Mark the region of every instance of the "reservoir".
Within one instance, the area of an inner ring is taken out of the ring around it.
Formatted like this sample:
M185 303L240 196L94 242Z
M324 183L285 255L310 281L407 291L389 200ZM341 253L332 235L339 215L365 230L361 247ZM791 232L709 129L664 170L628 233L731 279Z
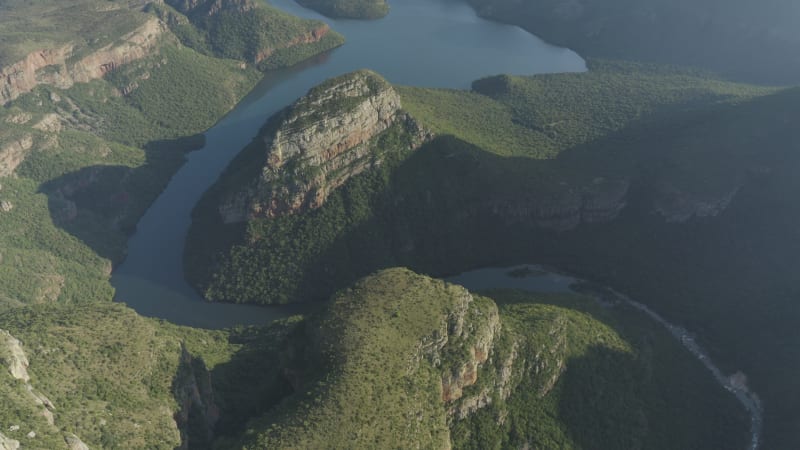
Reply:
M455 0L404 0L391 3L390 15L377 21L331 20L299 6L291 0L274 0L273 5L297 16L323 20L347 39L343 46L292 68L268 73L258 86L225 117L205 133L206 146L188 155L188 161L174 176L167 187L138 223L136 233L129 239L127 258L112 276L117 301L123 302L145 316L161 318L177 324L208 328L222 328L238 325L261 324L304 311L303 305L275 308L204 302L184 280L182 257L192 209L237 153L249 143L269 117L304 94L312 87L329 78L363 68L375 70L393 83L412 86L468 89L473 80L486 76L504 73L521 75L586 71L585 61L570 50L549 45L518 27L491 22L478 17L466 3Z

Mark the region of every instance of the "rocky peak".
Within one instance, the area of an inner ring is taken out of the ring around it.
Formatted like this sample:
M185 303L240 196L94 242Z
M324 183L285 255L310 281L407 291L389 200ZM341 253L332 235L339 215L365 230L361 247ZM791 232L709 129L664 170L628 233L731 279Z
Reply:
M306 95L271 120L263 139L266 163L255 186L248 191L227 199L219 209L226 223L261 217L269 218L317 208L323 204L331 192L352 177L381 163L380 149L373 149L373 139L397 123L413 136L412 147L417 147L431 135L401 110L400 97L386 80L373 72L362 70L332 79L313 89Z

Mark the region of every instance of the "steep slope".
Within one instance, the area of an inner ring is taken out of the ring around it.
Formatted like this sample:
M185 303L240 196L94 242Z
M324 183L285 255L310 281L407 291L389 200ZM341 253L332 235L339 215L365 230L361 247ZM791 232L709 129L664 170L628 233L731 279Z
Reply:
M313 40L308 37L322 25L280 13L254 2L221 1L203 3L216 5L214 13L194 21L164 3L144 1L117 2L85 0L30 2L0 1L0 103L5 104L0 113L0 281L4 287L0 297L0 309L22 304L63 300L111 299L112 293L107 281L112 265L123 258L126 238L148 206L182 162L184 152L202 146L201 132L213 124L253 87L261 75L251 66L281 66L339 44L341 38L332 32ZM218 26L222 21L257 20L250 28L228 28L227 40L249 40L254 27L258 28L257 51L269 52L275 57L257 61L242 53L227 55L220 49L210 49L203 39L213 33L202 27ZM194 45L181 45L186 34L203 37Z
M374 274L335 296L325 311L300 323L286 372L297 392L263 417L250 423L241 441L220 441L220 448L347 448L380 447L424 448L497 448L501 445L514 447L579 448L590 443L596 448L672 448L673 443L699 448L711 443L734 447L742 443L747 430L737 430L742 418L722 389L715 386L702 368L660 333L627 328L625 338L617 330L624 329L606 312L582 298L539 297L512 293L496 293L509 303L499 309L491 299L474 296L462 288L396 268ZM667 362L693 381L689 382L652 372ZM659 423L670 414L687 407L690 418ZM679 437L667 443L659 441L657 433L670 432ZM693 421L717 424L731 434L727 438L719 428L701 426ZM691 394L683 398L671 397L686 387ZM555 302L561 306L540 304L536 301Z
M180 417L199 414L212 427L217 418L213 391L202 386L203 379L209 376L202 361L196 360L185 348L185 341L195 339L190 346L203 341L205 347L228 356L233 352L221 332L190 332L160 325L154 321L137 316L133 311L116 304L107 303L97 304L89 303L81 306L45 306L30 310L16 309L0 316L4 329L0 333L0 395L3 399L0 421L8 438L19 441L24 448L109 448L123 446L130 448L175 448L188 442L189 423Z
M270 292L259 281L238 277L235 289L215 277L228 276L216 271L218 263L231 243L243 240L257 242L259 237L242 233L242 222L254 223L269 222L274 218L297 223L327 204L340 187L359 176L381 176L398 161L430 139L432 134L400 109L400 99L392 87L374 72L359 71L332 79L313 89L305 96L270 120L261 133L237 158L195 209L185 257L188 277L212 298L220 300L286 303L295 296L286 289L303 275L299 272L279 283L290 283ZM300 268L308 258L314 258L323 243L310 241L305 244L290 239L275 255ZM336 231L320 229L322 239L336 238ZM361 220L358 214L352 214L341 226ZM267 268L270 264L259 263L250 267L257 272ZM240 289L251 289L243 299ZM276 297L256 300L274 293ZM219 239L206 239L214 235Z
M108 302L84 302L72 304L48 304L0 312L0 399L1 445L14 449L17 441L23 448L61 449L104 448L209 448L216 438L240 434L249 418L264 413L293 391L280 369L286 365L282 361L299 318L275 322L266 327L220 331L192 329L142 317L120 304Z

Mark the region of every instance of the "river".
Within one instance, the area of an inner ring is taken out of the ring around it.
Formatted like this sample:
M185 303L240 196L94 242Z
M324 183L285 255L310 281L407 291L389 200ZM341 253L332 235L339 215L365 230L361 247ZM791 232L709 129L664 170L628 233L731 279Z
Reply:
M426 87L467 88L477 78L501 73L528 74L586 71L585 62L572 51L550 45L517 27L495 23L479 18L471 8L460 0L404 0L392 3L389 16L376 21L330 20L299 6L291 0L275 0L272 4L297 16L324 20L347 39L345 45L295 67L267 74L257 87L228 114L205 133L206 146L188 155L188 161L174 176L164 191L139 221L136 233L129 239L127 259L114 271L111 281L116 290L116 300L123 302L145 316L162 318L177 324L208 328L223 328L241 324L262 324L303 311L303 306L271 308L205 302L184 282L182 260L185 238L191 222L191 210L236 154L256 136L268 117L306 93L310 88L329 78L361 68L373 69L393 83Z
M623 304L636 309L663 327L685 348L709 370L718 384L737 398L749 415L751 423L749 450L755 450L759 447L763 424L762 406L758 396L747 388L746 384L737 381L737 377L727 377L712 360L709 355L696 341L691 333L683 327L671 323L647 306L607 287L593 286L588 289L580 289L580 286L592 285L584 280L568 275L552 271L537 265L528 265L512 268L487 268L466 272L447 279L450 283L459 284L472 291L502 288L547 293L571 293L582 292L591 295L608 307L612 307L616 305Z

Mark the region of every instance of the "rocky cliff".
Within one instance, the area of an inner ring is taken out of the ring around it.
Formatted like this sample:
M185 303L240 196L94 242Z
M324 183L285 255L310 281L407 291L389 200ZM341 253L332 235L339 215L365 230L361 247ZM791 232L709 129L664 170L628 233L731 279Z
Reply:
M323 204L331 192L352 177L382 163L383 155L372 146L374 139L393 125L397 125L413 136L412 146L416 147L430 138L430 134L412 118L401 111L400 97L384 79L371 71L359 71L333 79L315 88L271 121L263 138L263 149L266 161L257 183L246 191L229 196L218 209L227 224L254 218L268 218L315 209Z
M725 211L734 199L741 187L740 185L733 186L729 190L715 195L708 193L694 193L679 189L669 183L658 186L653 201L653 210L668 222L673 223L680 223L685 222L693 218L715 217Z
M209 443L214 435L214 427L220 416L220 412L214 400L214 394L210 374L202 361L192 356L186 349L182 348L179 372L174 382L173 389L180 408L174 417L181 433L182 441L181 449L187 449L191 446L203 445ZM192 438L199 440L201 442L194 442Z
M471 211L472 215L488 213L508 223L521 223L534 224L539 227L559 231L565 231L573 229L582 223L602 223L612 221L626 205L629 186L628 180L609 180L598 178L588 185L572 187L564 186L546 193L538 192L489 199Z
M84 55L85 50L72 43L67 43L51 48L44 48L30 53L24 59L6 67L0 67L0 104L5 104L30 91L37 86L43 84L65 89L76 83L98 79L120 66L143 58L151 54L156 48L160 37L167 29L165 24L153 17L133 31L122 36L114 42Z

